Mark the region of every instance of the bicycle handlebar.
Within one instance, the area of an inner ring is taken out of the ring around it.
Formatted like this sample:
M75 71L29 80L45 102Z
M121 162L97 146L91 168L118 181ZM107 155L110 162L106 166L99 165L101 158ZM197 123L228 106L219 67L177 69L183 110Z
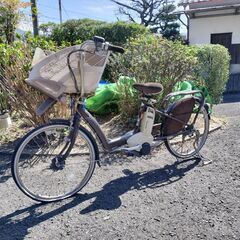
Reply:
M126 51L121 47L109 44L108 49L109 50L115 52L117 52L122 54Z
M93 38L94 43L95 41L96 46L100 46L98 45L105 47L103 46L107 46L107 50L114 52L115 52L123 54L125 50L121 47L107 43L106 43L104 38L103 37L95 36Z

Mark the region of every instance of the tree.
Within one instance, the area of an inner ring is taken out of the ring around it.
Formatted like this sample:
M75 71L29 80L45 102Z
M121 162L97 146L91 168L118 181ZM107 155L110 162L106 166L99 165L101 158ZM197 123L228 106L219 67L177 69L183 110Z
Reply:
M158 25L160 26L160 32L163 36L164 37L171 40L178 39L180 38L179 28L180 26L178 22L177 23L178 17L178 16L174 14L172 14L175 10L176 9L175 5L171 4L165 4L163 7L163 11L160 16L158 20L155 22L158 24L155 30L157 32L159 28L158 29Z
M173 13L176 8L174 4L170 3L166 0L129 0L129 3L126 3L126 1L120 0L110 0L115 3L119 6L119 10L120 14L126 15L131 22L135 22L136 18L140 19L140 23L145 26L150 28L152 32L156 33L159 32L165 37L170 39L174 39L179 38L179 24L177 23L178 17Z
M17 25L19 22L21 14L20 9L24 8L29 6L29 3L20 2L20 0L0 0L0 38L1 36L3 42L12 43L14 40L14 36Z

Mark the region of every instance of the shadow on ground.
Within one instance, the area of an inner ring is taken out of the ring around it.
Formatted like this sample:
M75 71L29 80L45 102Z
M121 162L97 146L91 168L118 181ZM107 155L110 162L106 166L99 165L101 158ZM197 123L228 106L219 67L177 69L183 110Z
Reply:
M43 222L60 214L69 209L73 208L82 203L88 200L95 198L95 200L86 208L81 210L79 214L85 214L102 209L103 210L111 210L119 208L122 204L120 196L131 190L142 190L146 188L158 188L175 182L183 178L186 174L200 163L200 159L190 159L192 160L187 160L180 163L177 162L172 165L166 165L164 168L156 169L146 172L141 172L134 173L127 169L123 170L125 176L115 179L103 186L102 190L89 194L79 194L72 198L61 202L48 204L47 206L52 205L51 208L55 210L45 212L45 208L46 204L36 204L32 206L18 210L10 214L0 218L0 239L23 239L28 234L28 230L42 222Z
M0 183L3 183L7 181L11 176L10 167L11 169L11 154L6 154L0 153Z
M12 156L14 149L17 145L21 139L22 138L19 138L14 141L9 143L3 144L0 145L0 183L6 182L11 176L10 167L11 169L11 162Z

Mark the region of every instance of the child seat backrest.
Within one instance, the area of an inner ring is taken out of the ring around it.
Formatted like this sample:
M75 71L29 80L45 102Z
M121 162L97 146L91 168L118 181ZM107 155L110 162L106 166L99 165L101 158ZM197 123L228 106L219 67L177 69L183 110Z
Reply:
M188 97L177 101L171 105L170 106L167 111L167 112L170 116L175 118L181 121L182 122L179 122L175 120L168 117L165 117L165 118L162 125L162 130L163 136L167 136L176 134L181 131L188 122L189 121L195 105L195 99L192 97Z

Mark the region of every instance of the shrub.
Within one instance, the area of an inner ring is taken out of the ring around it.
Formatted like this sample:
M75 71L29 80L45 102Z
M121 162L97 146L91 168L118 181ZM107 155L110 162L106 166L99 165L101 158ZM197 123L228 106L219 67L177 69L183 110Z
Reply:
M193 74L193 79L198 82L202 86L206 86L209 91L210 95L212 98L214 103L218 103L221 101L222 95L225 89L226 84L229 78L229 72L230 56L227 49L220 45L200 45L195 47L197 53L198 63Z
M121 21L114 23L108 23L101 21L94 20L88 19L81 19L77 20L69 20L61 24L55 24L49 23L48 25L44 24L41 28L44 36L48 36L46 37L54 41L59 45L62 45L62 42L68 42L72 44L76 44L76 42L82 42L91 39L95 35L101 36L106 38L106 40L112 43L121 45L125 44L128 39L132 37L133 38L138 37L136 36L144 34L149 31L144 26L134 23L123 22Z
M39 91L37 91L25 83L25 79L28 77L28 73L30 69L33 55L33 49L38 45L34 39L33 45L24 43L20 41L15 42L11 45L6 45L4 44L0 45L0 90L8 93L9 101L11 106L11 110L17 112L22 120L31 125L37 125L48 121L50 117L60 117L67 115L66 108L62 103L57 105L42 117L38 117L35 112L36 108L47 96L43 96ZM45 49L49 47L48 43L45 48L42 41L40 46ZM49 50L52 50L51 46Z
M114 59L111 62L112 76L116 81L120 75L134 76L137 82L158 82L162 84L164 88L162 96L164 96L172 91L175 84L180 81L188 79L196 63L196 53L193 48L185 46L179 41L172 42L158 36L148 35L128 42L126 46L126 52L123 56L116 55ZM136 105L137 93L129 96L128 90L130 89L121 87L120 91L122 95L122 100L120 103L120 110L123 115L130 117L136 114L137 110Z
M95 35L101 36L105 38L108 41L114 44L119 45L125 45L130 38L135 38L139 36L147 34L149 30L145 27L136 23L131 23L120 21L113 23L106 23L97 28L96 29Z

